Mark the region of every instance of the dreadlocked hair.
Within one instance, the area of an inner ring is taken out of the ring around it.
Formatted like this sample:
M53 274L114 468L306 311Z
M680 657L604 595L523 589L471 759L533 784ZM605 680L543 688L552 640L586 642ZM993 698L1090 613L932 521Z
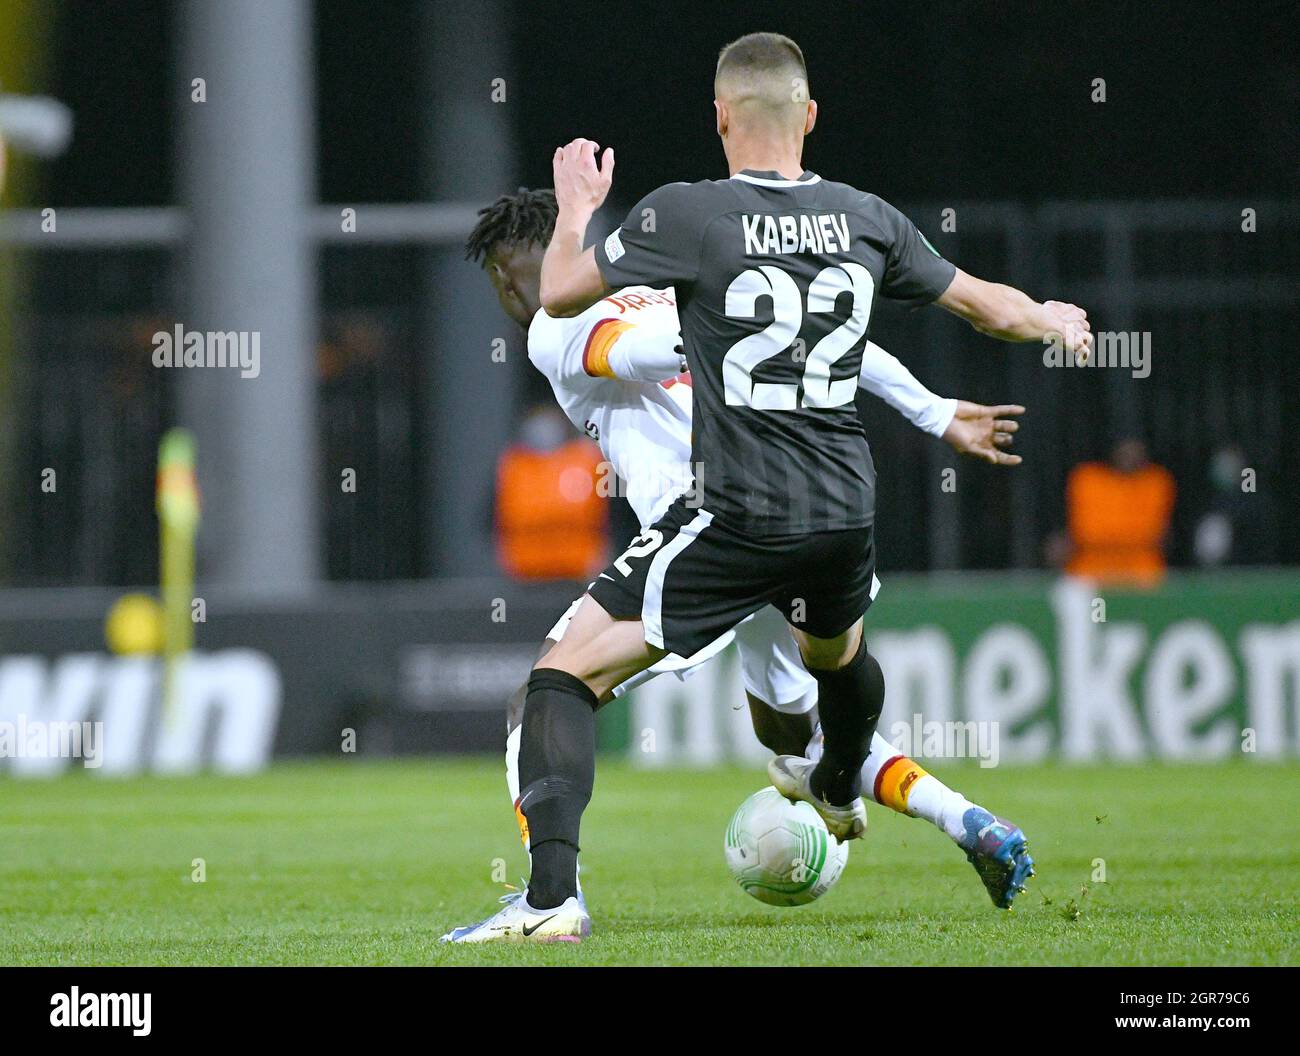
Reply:
M533 244L547 245L552 237L558 209L554 192L550 190L531 190L521 187L514 195L502 195L494 202L478 211L478 220L465 245L465 255L467 260L480 261L498 244L514 245Z

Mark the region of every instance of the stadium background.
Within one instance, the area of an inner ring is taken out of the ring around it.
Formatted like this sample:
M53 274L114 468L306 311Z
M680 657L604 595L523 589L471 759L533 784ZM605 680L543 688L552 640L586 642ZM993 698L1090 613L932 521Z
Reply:
M0 12L0 87L62 101L74 120L67 149L32 153L10 129L0 237L0 717L104 718L108 769L258 769L275 756L338 756L350 729L358 756L496 750L503 739L501 709L545 631L582 582L521 580L502 571L493 523L498 464L547 390L462 244L478 206L520 185L546 186L552 148L578 134L615 146L620 160L608 225L653 186L722 172L708 89L717 47L750 28L777 27L803 43L823 117L808 146L808 167L874 190L909 213L942 252L971 272L1086 305L1097 329L1151 334L1151 372L1045 369L1038 348L997 345L941 314L877 310L872 334L939 394L1028 405L1014 472L963 461L877 403L863 399L880 481L881 600L871 619L891 688L886 727L912 718L999 722L1002 760L1240 757L1247 727L1253 755L1294 758L1300 748L1300 541L1296 524L1300 393L1295 114L1300 100L1291 6L985 5L569 5L560 19L546 5L346 2L100 3L11 0ZM1140 436L1178 488L1166 549L1171 573L1156 588L1108 590L1060 576L1067 474L1128 436ZM146 610L110 651L104 621L122 595L158 592L159 550L154 488L159 440L172 425L194 430L203 507L194 595L204 603L173 726L159 722L161 673ZM647 766L758 758L729 660L692 682L657 684L601 716L601 744ZM176 326L261 333L261 376L153 367L150 334ZM1231 512L1236 545L1211 560L1198 547L1198 530L1216 507L1215 456L1236 446L1256 486ZM69 760L0 759L17 774L66 769ZM608 547L631 534L626 509L611 503Z

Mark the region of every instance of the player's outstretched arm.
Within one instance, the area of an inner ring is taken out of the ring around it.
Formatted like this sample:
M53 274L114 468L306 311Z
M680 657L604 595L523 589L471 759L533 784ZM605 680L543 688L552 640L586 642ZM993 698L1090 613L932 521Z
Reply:
M543 260L540 287L541 306L552 316L567 317L577 315L607 293L609 289L600 273L593 249L583 249L586 229L594 213L603 203L612 184L614 161L612 148L606 148L598 168L595 156L598 144L584 139L577 139L558 149L553 158L553 172L558 210L554 233Z
M960 453L997 465L1019 465L1022 459L1001 449L1010 445L1019 424L1009 417L1023 413L1024 407L1017 405L986 406L967 401L941 398L926 387L895 357L876 343L868 341L864 349L859 385L884 401L919 429L942 439Z
M875 342L867 341L864 348L859 377L859 386L882 400L917 428L934 436L941 438L954 416L958 401L939 397L918 380L899 360Z
M980 332L1007 341L1039 341L1050 335L1059 335L1066 349L1073 353L1079 363L1086 362L1091 350L1092 334L1085 310L1075 305L1057 301L1037 302L1014 287L984 281L957 269L949 286L935 303L965 319Z

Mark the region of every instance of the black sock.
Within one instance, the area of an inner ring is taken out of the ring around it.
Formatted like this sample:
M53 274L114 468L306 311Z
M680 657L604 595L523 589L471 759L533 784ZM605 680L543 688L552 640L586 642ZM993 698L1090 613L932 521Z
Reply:
M532 671L524 707L519 757L520 809L528 822L532 867L528 888L528 903L535 909L554 908L577 892L577 861L581 816L592 794L595 767L595 711L598 699L580 679L560 670L543 668Z
M549 909L559 906L568 898L576 894L576 880L578 847L564 840L552 839L539 844L530 843L531 875L527 890L528 904L535 909Z
M853 659L843 668L832 671L809 668L818 682L818 710L824 738L824 752L810 779L810 787L814 794L837 806L847 805L861 795L861 768L868 754L883 706L885 689L883 673L878 662L870 655L863 641Z

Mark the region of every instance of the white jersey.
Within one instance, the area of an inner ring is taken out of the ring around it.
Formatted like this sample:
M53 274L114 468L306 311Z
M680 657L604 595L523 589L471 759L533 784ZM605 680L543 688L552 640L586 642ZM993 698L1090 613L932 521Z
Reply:
M628 287L597 302L575 318L554 318L539 310L528 329L528 358L549 379L559 405L574 425L598 443L608 468L618 475L598 481L603 494L622 494L630 503L642 527L651 524L665 512L673 499L691 486L691 389L680 352L679 324L673 291L658 291L645 287Z

